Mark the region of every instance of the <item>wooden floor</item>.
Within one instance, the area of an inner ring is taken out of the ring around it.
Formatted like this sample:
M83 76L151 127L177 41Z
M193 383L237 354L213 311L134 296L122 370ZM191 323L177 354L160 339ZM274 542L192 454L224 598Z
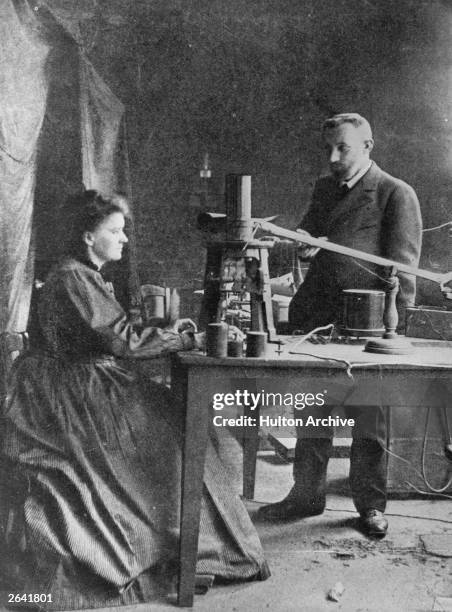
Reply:
M356 513L349 495L347 481L348 459L337 458L330 461L327 509L323 515L303 520L272 524L255 522L261 538L272 573L271 579L263 582L237 583L213 587L206 595L196 596L194 610L201 612L329 612L335 610L343 612L424 612L434 610L452 611L452 550L441 557L425 552L420 536L427 534L442 534L452 540L452 505L450 499L435 500L423 499L390 500L387 509L389 532L384 540L376 542L368 539L356 530ZM292 466L276 458L272 452L259 453L255 502L246 502L252 518L261 503L280 500L290 488ZM178 609L171 601L116 608L97 609L96 612L158 612ZM240 458L236 449L229 449L230 467L237 473L237 485L240 490ZM338 603L327 600L328 591L339 581L344 587L344 592Z

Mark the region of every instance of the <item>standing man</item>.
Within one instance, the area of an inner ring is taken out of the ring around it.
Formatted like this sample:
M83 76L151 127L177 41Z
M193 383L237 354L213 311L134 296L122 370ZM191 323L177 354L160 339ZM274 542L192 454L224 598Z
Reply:
M422 226L419 203L414 190L407 184L381 170L370 158L374 143L369 122L356 113L337 114L324 122L322 133L332 175L318 179L314 189L311 206L300 225L300 229L316 237L325 237L333 242L414 266L419 262ZM313 258L305 280L290 304L289 318L292 328L308 332L316 327L338 322L342 309L342 290L347 289L382 289L381 270L371 264L359 265L351 258L324 250L306 249ZM350 461L350 486L363 531L374 537L385 537L388 525L384 515L386 503L386 423L381 405L345 408L347 417L355 418ZM325 507L326 475L334 431L331 427L299 428L294 465L294 485L287 497L280 502L261 507L260 517L271 520L306 517L321 514ZM399 320L403 321L405 307L415 304L415 276L400 274L400 289L397 298ZM325 417L331 412L332 406L304 409L303 416Z

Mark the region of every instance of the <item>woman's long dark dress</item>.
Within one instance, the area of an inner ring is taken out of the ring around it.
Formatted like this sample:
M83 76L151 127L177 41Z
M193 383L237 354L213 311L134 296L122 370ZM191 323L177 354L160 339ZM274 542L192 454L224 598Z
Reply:
M51 273L42 291L38 316L44 341L42 351L26 354L16 362L4 413L2 451L5 470L2 517L4 577L9 593L52 593L52 604L42 606L46 609L80 608L145 601L155 595L155 573L177 556L180 473L180 414L178 405L167 388L145 379L138 371L124 367L116 357L143 358L184 347L183 337L173 332L150 327L139 336L134 334L122 309L97 270L74 259L67 259ZM212 444L207 452L197 571L231 579L267 578L268 571L256 532L241 501L234 494Z

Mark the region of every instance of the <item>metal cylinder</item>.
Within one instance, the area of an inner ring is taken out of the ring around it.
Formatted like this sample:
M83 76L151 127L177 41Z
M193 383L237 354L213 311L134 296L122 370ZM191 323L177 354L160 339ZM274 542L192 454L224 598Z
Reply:
M249 331L247 334L247 340L246 357L262 357L265 355L267 343L267 332L259 331Z
M242 340L234 339L236 340L232 340L228 341L227 346L227 353L228 357L242 357L243 355L243 342Z
M228 174L226 177L225 192L227 224L227 240L250 241L252 237L251 202L251 176L238 174Z
M385 304L385 293L382 291L358 289L347 289L342 292L343 296L343 318L342 322L344 331L350 335L361 336L380 336L384 331L383 316Z
M228 331L228 325L223 322L218 323L209 323L207 327L206 336L206 352L209 357L227 357Z

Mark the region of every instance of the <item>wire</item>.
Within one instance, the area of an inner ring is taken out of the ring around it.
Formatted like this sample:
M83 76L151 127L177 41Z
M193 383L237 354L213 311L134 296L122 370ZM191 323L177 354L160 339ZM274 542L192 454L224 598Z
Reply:
M391 451L387 447L383 447L384 451L389 454L409 465L424 483L429 492L422 491L418 489L410 482L406 480L406 484L420 493L426 494L433 493L452 500L452 496L443 495L444 491L448 490L452 484L452 476L445 485L439 488L434 487L428 480L426 472L426 454L431 411L431 405L427 410L426 422L425 423L421 459L421 471L417 470L411 462ZM320 331L330 330L330 339L334 329L334 323L329 325L316 328L303 336L297 341L292 350L289 350L289 354L293 354L309 356L318 359L338 362L344 364L346 368L346 375L353 380L352 367L363 367L376 364L370 363L352 363L345 359L339 359L311 353L293 350L310 337ZM350 393L355 389L351 388L341 404L343 406L350 395ZM380 376L382 379L382 369L380 363ZM448 368L451 366L439 366L444 367Z
M334 324L332 323L325 326L322 326L315 328L308 333L302 336L296 343L292 349L287 352L290 354L292 354L308 356L322 360L331 361L337 362L345 365L346 371L347 376L353 380L353 376L351 372L352 364L348 360L339 358L327 357L320 355L308 352L303 352L294 350L295 348L318 332L323 331L330 330L330 335L327 341L331 340L332 335L334 331Z
M421 231L425 232L434 231L442 228L445 227L452 225L452 221L447 221L449 222L446 222L437 226L429 228L426 228Z
M346 365L346 375L353 380L355 380L351 372L351 369L354 365L348 361L344 359L335 358L322 356L320 355L307 352L293 351L289 351L289 354L293 354L312 357L318 359L337 362Z
M421 471L415 468L412 462L411 462L383 446L383 450L388 454L405 463L409 466L418 477L422 480L429 491L423 491L419 489L409 481L404 481L408 486L420 493L426 495L433 494L452 499L452 496L444 495L443 492L449 488L452 483L452 477L445 486L439 489L434 488L428 481L425 472L425 461L426 447L428 435L428 429L431 407L428 407L427 418L425 426L422 450L421 463Z
M383 513L387 516L394 516L398 517L439 522L450 524L452 523L452 521L450 520L438 518L427 516L413 515L400 513L388 512ZM358 512L354 509L334 508L330 507L326 507L325 510L330 512L349 513L355 514ZM250 502L262 505L267 505L274 502L267 501L254 499L252 500L246 500L248 504ZM419 490L418 492L426 495L428 494ZM443 496L448 498L451 496Z
M427 310L424 309L422 312L423 317L425 322L428 323L433 333L438 335L439 339L447 341L450 338L444 336L441 330L437 329L434 324L431 317L428 313Z
M431 410L431 406L429 406L427 410L427 414L424 435L422 451L422 476L425 484L430 491L438 494L442 493L448 489L452 483L452 476L449 480L446 485L438 489L432 486L429 482L426 475L426 468L425 461L426 451ZM449 498L452 499L452 497Z
M443 522L451 525L452 521L451 520L415 515L411 515L399 513L391 513L385 512L384 514L387 516L396 516L406 518L410 518L430 521ZM328 511L337 512L352 513L356 513L356 510L343 509L331 508L327 507L326 510ZM444 497L449 497L448 495ZM421 492L423 491L418 491Z
M426 491L423 491L408 481L405 481L405 483L417 492L417 493L431 497L431 493ZM448 499L452 499L452 496L442 493L434 493L435 496L437 496Z
M366 271L370 274L374 276L384 283L388 284L392 284L391 281L383 277L376 273L360 262L353 258L351 258L352 264L353 262L356 266L360 267Z
M334 324L332 323L325 326L316 327L308 333L304 335L299 339L298 340L294 346L294 348L295 348L310 337L319 332L322 331L330 330L330 335L328 340L330 340L333 332L334 330Z

